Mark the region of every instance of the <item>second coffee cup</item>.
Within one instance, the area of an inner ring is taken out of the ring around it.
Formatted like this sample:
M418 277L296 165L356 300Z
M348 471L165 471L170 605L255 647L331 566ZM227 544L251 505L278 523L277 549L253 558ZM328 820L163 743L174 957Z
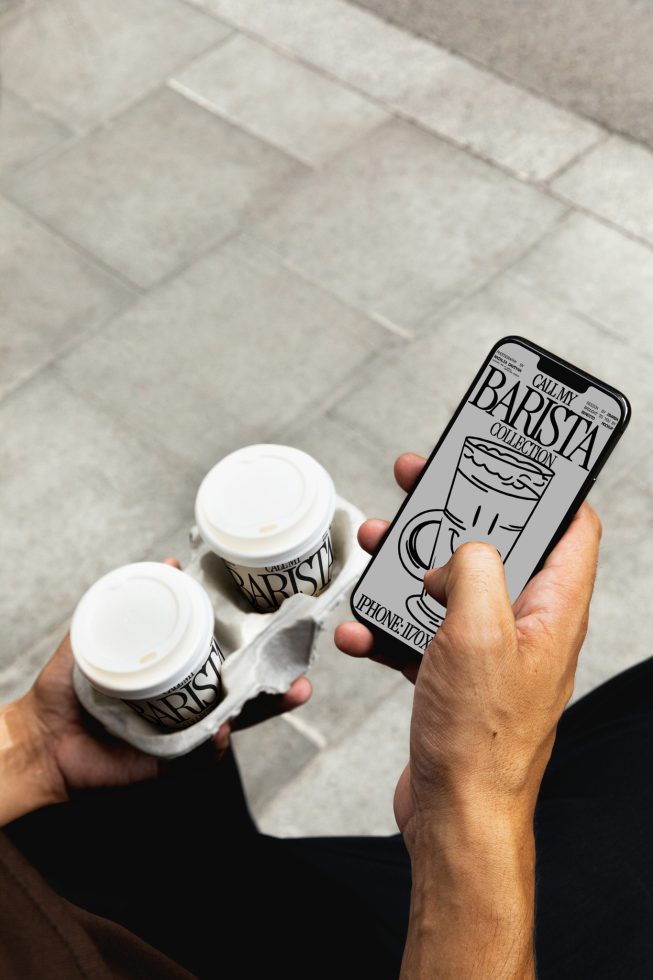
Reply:
M200 534L209 548L223 560L231 576L252 609L259 612L269 612L278 608L285 599L296 593L317 595L330 583L333 555L330 530L335 510L335 488L329 474L313 457L294 447L270 444L258 444L242 448L225 457L211 469L202 482L196 498L195 515Z

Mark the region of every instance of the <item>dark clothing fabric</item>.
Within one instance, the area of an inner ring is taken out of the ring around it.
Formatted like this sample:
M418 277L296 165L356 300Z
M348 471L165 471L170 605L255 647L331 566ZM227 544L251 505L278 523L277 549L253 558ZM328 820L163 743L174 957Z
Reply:
M653 657L608 681L567 709L559 723L555 747L541 787L536 817L537 888L536 941L539 978L590 978L610 980L653 979Z
M94 915L69 903L55 894L38 873L11 844L6 835L0 834L0 976L5 980L40 980L51 977L60 980L132 980L137 977L153 980L191 980L192 974L111 920Z
M81 794L74 802L25 816L5 829L20 855L5 841L0 852L0 890L3 912L0 933L0 975L4 977L182 977L184 968L199 977L256 977L274 972L288 978L396 978L399 972L410 899L410 864L401 836L298 839L278 839L259 834L247 810L233 754L228 753L216 771L202 768L201 752L174 765L170 774L155 783ZM536 948L539 980L616 980L653 977L653 678L653 658L612 679L568 709L561 720L537 806Z

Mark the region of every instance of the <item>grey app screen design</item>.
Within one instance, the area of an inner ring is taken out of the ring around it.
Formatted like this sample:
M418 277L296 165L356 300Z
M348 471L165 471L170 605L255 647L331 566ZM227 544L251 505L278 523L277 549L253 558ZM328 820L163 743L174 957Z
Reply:
M445 564L458 546L467 541L484 541L496 546L504 562L508 589L513 602L524 587L621 418L622 406L615 397L591 385L581 394L542 372L538 365L540 355L513 341L501 345L487 364L421 480L355 592L351 603L357 615L418 651L424 650L441 624L447 611L422 588L425 570Z

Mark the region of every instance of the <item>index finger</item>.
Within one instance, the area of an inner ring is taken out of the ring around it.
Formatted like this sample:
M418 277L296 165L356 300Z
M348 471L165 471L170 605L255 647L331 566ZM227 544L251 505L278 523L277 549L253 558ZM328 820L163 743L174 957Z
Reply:
M405 491L409 492L413 487L417 479L421 473L426 463L426 459L420 455L411 452L407 452L399 456L395 462L394 467L394 473L397 484Z
M582 625L586 616L594 585L601 532L601 523L596 513L589 504L583 503L572 519L566 531L545 562L542 569L528 584L515 604L515 613L519 619L535 614L552 627L566 631L577 631Z
M585 572L587 563L595 567L598 556L599 545L602 534L602 525L597 513L588 502L584 502L571 520L569 526L556 546L546 560L543 568L559 570L566 567L571 574L573 582L585 590L587 585Z

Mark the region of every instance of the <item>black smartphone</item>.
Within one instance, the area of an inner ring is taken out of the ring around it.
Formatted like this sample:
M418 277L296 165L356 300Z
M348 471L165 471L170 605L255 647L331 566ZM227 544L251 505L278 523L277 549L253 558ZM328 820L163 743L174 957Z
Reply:
M631 408L624 394L522 337L508 336L495 343L430 456L416 484L401 507L353 591L350 604L355 618L373 630L383 649L396 654L422 654L442 622L447 610L425 592L422 580L427 569L445 564L458 546L467 541L487 541L497 548L504 562L508 591L513 602L543 563L589 491L629 421Z

